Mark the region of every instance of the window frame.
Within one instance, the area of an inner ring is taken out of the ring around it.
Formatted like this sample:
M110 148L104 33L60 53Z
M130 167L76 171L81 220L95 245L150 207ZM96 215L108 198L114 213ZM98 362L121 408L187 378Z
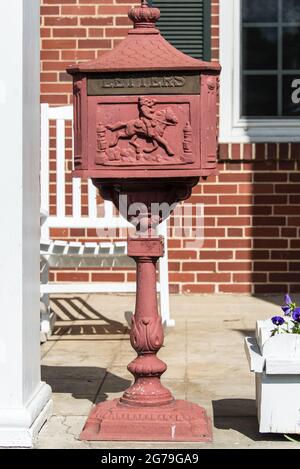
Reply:
M241 44L242 21L241 14L241 0L220 0L220 61L222 68L220 90L220 134L219 139L221 143L250 142L293 142L300 141L300 119L285 119L271 118L266 119L244 118L240 117L240 112L242 104L242 98L241 79L242 75Z

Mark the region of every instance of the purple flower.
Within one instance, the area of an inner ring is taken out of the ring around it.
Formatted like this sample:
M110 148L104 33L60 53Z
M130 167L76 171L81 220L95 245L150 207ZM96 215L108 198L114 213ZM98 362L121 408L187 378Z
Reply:
M286 294L284 300L285 304L281 307L285 315L290 316L294 309L294 305L291 298L289 294Z
M285 319L279 316L274 316L273 318L272 316L272 320L271 318L273 324L277 326L278 326L282 325L285 321L283 320ZM300 307L299 309L299 314L300 312ZM300 318L300 313L299 316Z
M286 305L290 305L292 302L292 300L290 296L288 295L290 294L286 294L284 300L284 301Z
M294 321L299 322L300 324L300 308L295 308L295 310L293 312L292 316Z

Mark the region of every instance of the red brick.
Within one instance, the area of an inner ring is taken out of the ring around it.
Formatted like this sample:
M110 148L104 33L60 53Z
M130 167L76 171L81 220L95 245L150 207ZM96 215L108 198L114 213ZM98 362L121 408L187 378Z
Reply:
M285 218L283 217L278 217L271 216L267 217L253 217L253 225L256 226L268 226L272 225L277 226L284 226L285 224Z
M194 274L190 273L182 273L176 272L178 273L170 273L169 276L169 281L175 283L188 283L193 282L195 281L195 277Z
M113 4L114 2L114 0L80 0L78 1L82 4L94 4L99 5L99 3L104 4Z
M169 284L169 290L171 294L178 294L179 292L179 285Z
M225 182L231 183L238 182L236 183L245 182L251 182L252 180L252 173L248 172L250 173L221 173L218 178L220 183Z
M290 172L289 177L290 182L300 182L300 174L298 173L291 173Z
M252 266L251 262L220 262L219 265L219 270L224 271L247 271L251 270L251 266Z
M91 37L103 37L104 35L104 30L99 28L89 28L88 33L88 35L91 39Z
M239 283L250 283L257 282L262 283L267 281L267 274L263 273L249 272L245 273L234 273L233 276L233 281Z
M95 59L95 51L81 50L82 51L76 50L67 50L61 52L62 56L62 60L76 61L79 60L91 60ZM70 78L70 75L67 76Z
M287 269L287 263L285 262L254 262L254 263L253 267L254 271L273 272L286 271Z
M211 283L226 282L230 282L231 273L198 273L197 276L197 282L202 283Z
M83 40L79 40L78 43L78 47L81 49L89 49L94 48L99 49L110 49L111 47L111 41L108 39L87 39Z
M98 15L123 15L121 14L127 15L129 8L130 7L128 6L133 4L130 2L129 1L129 5L117 5L105 6L99 6L97 12Z
M300 202L300 200L299 195L295 196L297 195L289 195L289 203L292 204L299 204Z
M74 38L81 37L85 37L87 36L87 32L85 29L81 28L53 28L52 31L53 37L65 38L66 37L76 37Z
M253 195L238 195L222 196L221 194L219 202L222 205L247 205L252 204L253 197L251 196Z
M84 17L79 19L82 26L109 26L113 25L113 17Z
M206 259L204 260L215 259L232 259L233 257L233 252L230 250L225 251L217 250L211 250L207 251L201 250L199 255L200 259Z
M275 159L277 156L277 144L273 143L269 143L268 145L267 143L267 154L266 152L267 159Z
M300 259L300 251L298 250L288 250L284 251L272 251L271 254L271 258L274 259L279 259L296 260Z
M267 205L267 204L271 205L280 204L280 205L287 204L287 196L285 195L269 195L265 194L267 195L255 195L254 198L254 204L262 204Z
M239 144L232 144L232 159L240 159L241 157L241 145Z
M281 227L281 235L282 237L286 237L290 238L297 237L297 228L292 228L288 227L288 228L283 227L282 229Z
M59 15L59 7L57 6L41 6L41 15L44 16L55 15Z
M72 228L71 230L70 228L70 236L77 237L82 236L86 236L86 230L84 229L76 229Z
M42 0L42 2L44 5L51 4L58 4L56 5L65 4L72 4L76 3L76 0Z
M204 237L221 237L225 236L225 229L223 228L212 228L204 227Z
M172 249L169 253L169 258L172 259L196 259L197 257L197 253L196 251L186 250L182 250L172 251Z
M225 206L208 206L204 208L205 215L236 215L237 213L237 208L235 207Z
M243 156L242 154L243 159L252 159L253 155L253 145L251 144L244 144L243 147Z
M281 184L283 185L277 184L275 185L275 189L277 193L294 194L300 194L300 185L298 184L292 184L288 183L290 184Z
M121 282L125 281L125 278L123 273L111 272L105 272L101 273L92 273L92 282Z
M59 74L55 73L45 72L41 72L41 81L42 83L56 81L57 79L57 75Z
M300 217L288 217L288 221L287 222L288 226L299 227L300 225Z
M296 239L298 240L292 240L290 241L290 245L291 249L300 249L300 239Z
M288 159L289 155L289 144L287 143L280 143L279 146L279 158L282 159Z
M231 239L224 239L218 240L218 248L233 249L243 249L251 248L252 240L250 239L235 239L229 238Z
M266 149L266 145L262 143L258 143L260 144L256 144L256 159L259 160L263 160L265 159Z
M233 237L239 237L243 236L243 230L239 228L229 228L228 231L228 236Z
M50 231L50 236L54 238L64 238L64 239L68 238L69 234L69 229L65 228L51 228Z
M64 105L68 103L68 97L64 95L43 95L41 98L41 102L47 103L51 105L51 104L56 105Z
M222 217L217 220L218 227L219 226L246 226L250 225L250 221L251 221L249 217L242 217L238 216L236 217Z
M250 215L248 214L257 215L271 215L272 213L273 207L271 206L256 205L258 206L253 205L255 206L243 207L239 207L239 215Z
M239 293L237 294L246 293L251 293L252 289L252 285L250 284L244 284L240 285L236 284L222 284L217 288L219 288L219 292L224 293Z
M69 91L69 85L65 84L57 83L47 83L45 84L41 84L41 92L44 93L68 93Z
M297 160L299 160L300 158L300 143L292 143L291 146L291 158Z
M280 284L258 284L254 286L254 293L259 294L275 294L286 293L286 289L287 289L286 285Z
M60 55L59 52L60 51L44 50L46 51L41 51L41 60L59 60ZM56 74L55 77L56 79Z
M216 264L213 262L184 262L182 265L183 272L184 271L215 271L216 269Z
M269 277L269 281L272 282L295 282L297 279L295 275L295 273L270 273Z
M63 6L61 7L61 11L62 15L79 16L87 15L88 16L93 16L96 14L96 10L95 6L77 5L73 5L71 6Z
M73 39L57 40L59 39L44 39L42 42L42 48L45 49L53 49L57 50L62 49L75 49L76 47L76 41Z
M225 184L218 184L214 185L210 184L205 184L203 187L204 191L204 194L229 194L227 193L233 194L237 193L237 186L232 184L233 185Z
M270 173L264 172L266 173L255 173L254 176L254 182L287 182L287 174L283 173Z
M85 282L89 281L89 273L69 272L70 273L64 272L59 272L56 274L56 278L58 282Z
M127 16L122 16L124 17L116 17L116 26L131 26L132 24L132 23Z
M270 253L267 246L266 245L265 250L250 250L236 251L235 256L237 260L255 260L270 259Z
M214 293L215 291L215 287L214 285L204 284L185 284L187 285L183 285L182 291L184 292L182 293L195 293L193 294L200 293L205 294Z
M281 161L279 160L278 166L279 170L290 171L294 171L295 169L295 162L293 161Z
M76 26L78 23L78 18L76 17L65 17L59 16L61 17L45 17L44 19L46 27L47 26Z
M128 34L129 28L106 28L105 31L105 36L108 37L116 37L123 38Z
M219 158L222 159L228 159L229 155L229 145L227 144L220 144L219 147Z
M275 206L274 209L274 214L277 215L300 215L300 205L296 206L289 205L287 206ZM290 223L290 218L289 220L289 225Z
M45 28L41 29L40 33L40 37L42 38L51 37L51 29L49 28Z
M65 70L68 64L61 61L44 61L43 64L43 70L46 71L51 71L55 70L56 71Z

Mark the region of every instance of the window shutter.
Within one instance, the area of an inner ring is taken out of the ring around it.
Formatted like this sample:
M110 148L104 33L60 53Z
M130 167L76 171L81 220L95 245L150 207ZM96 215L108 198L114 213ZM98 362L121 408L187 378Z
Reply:
M183 52L190 55L195 58L209 61L211 58L211 39L210 26L211 0L151 0L152 6L160 8L161 12L161 19L157 22L162 34L170 43Z

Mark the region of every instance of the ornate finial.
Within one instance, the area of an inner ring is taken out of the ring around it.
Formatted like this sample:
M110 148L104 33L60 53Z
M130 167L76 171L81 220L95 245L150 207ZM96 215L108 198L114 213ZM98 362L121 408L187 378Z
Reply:
M128 14L129 18L133 21L135 28L155 28L155 23L159 20L160 16L160 9L156 8L149 7L148 0L141 0L141 7L132 7Z

